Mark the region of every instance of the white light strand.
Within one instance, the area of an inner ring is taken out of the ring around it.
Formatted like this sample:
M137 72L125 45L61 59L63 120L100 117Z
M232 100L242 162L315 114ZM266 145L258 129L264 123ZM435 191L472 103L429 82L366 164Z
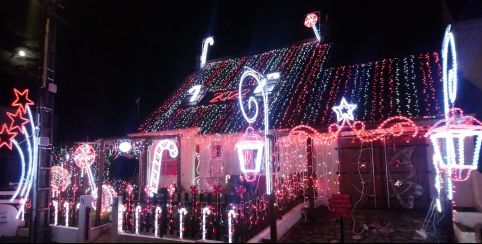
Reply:
M155 237L158 237L159 231L159 226L158 222L159 216L162 212L162 210L158 205L155 210L155 224L154 222L155 228Z
M25 174L25 160L22 148L21 148L18 143L14 138L12 141L16 148L21 159L21 167L22 171L21 172L21 176L19 181L18 186L15 192L12 197L11 196L10 202L13 202L16 198L20 192L20 190L22 187L24 183L25 179L24 180Z
M30 137L27 130L23 125L22 128L27 142L27 146L29 158L29 167L25 181L20 192L21 201L21 205L17 213L16 218L17 220L22 214L22 220L23 218L25 209L25 205L28 199L29 194L31 189L35 174L33 173L37 171L38 144L35 127L33 117L29 106L26 106L26 110L28 114L31 127L32 137ZM32 143L33 145L33 153L32 150ZM23 179L20 180L23 181Z
M90 166L88 168L87 166L86 172L88 177L91 190L91 194L94 199L98 198L97 197L97 188L95 182Z
M228 215L228 242L231 243L233 242L233 235L232 220L233 216L235 219L236 215L236 214L234 210L229 210Z
M206 228L206 217L211 214L211 211L209 207L204 207L202 211L202 240L206 240L207 229Z
M451 31L451 25L448 25L446 29L444 38L442 44L442 58L443 80L444 104L445 118L448 122L450 109L454 107L456 97L457 85L457 60L455 42L453 33ZM450 48L452 68L448 69L448 52Z
M119 205L118 212L118 224L117 222L118 228L118 233L122 233L124 232L122 226L123 228L123 222L124 212L126 209L125 207L119 199L118 207ZM137 219L137 216L136 217Z
M54 207L54 224L55 226L58 225L58 202L57 200L53 200L52 203Z
M438 159L437 159L434 154L433 159L433 163L435 171L435 186L434 184L436 191L436 202L437 210L440 212L442 212L441 201L441 189L442 191L441 181L440 168Z
M69 225L69 208L70 206L68 202L67 201L63 203L65 204L63 204L66 212L65 213L65 226L68 227Z
M135 226L135 234L138 235L139 235L139 231L140 217L141 207L142 206L138 205L135 210L135 215L136 219Z
M179 209L180 218L179 225L179 237L182 241L183 237L184 225L183 216L187 214L187 210L184 208L180 208L182 209Z

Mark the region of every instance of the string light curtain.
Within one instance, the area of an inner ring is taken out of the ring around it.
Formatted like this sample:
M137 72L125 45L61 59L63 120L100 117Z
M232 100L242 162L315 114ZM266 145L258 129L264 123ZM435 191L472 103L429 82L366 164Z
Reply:
M440 59L438 52L424 53L397 58L389 58L367 63L336 67L327 67L327 60L330 55L331 44L321 44L317 42L308 42L247 57L235 58L209 63L201 70L188 76L184 84L140 125L139 132L150 132L199 127L201 134L241 132L245 128L237 102L225 103L200 104L196 106L184 106L182 102L191 87L201 85L209 92L236 90L244 66L252 67L262 73L280 72L281 76L270 96L270 129L291 128L300 124L314 126L327 125L334 120L331 108L343 97L352 103L358 104L356 120L367 121L379 121L392 116L401 115L413 118L421 118L432 117L441 113L441 100L438 96L441 92L442 79ZM262 121L257 121L252 125L257 128L262 128Z

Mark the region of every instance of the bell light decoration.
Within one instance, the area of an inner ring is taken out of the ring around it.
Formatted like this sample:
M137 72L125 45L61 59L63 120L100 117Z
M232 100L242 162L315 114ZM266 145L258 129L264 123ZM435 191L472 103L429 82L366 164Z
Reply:
M454 37L449 25L446 30L442 46L442 55L444 106L445 118L434 124L427 132L424 136L430 138L434 151L433 161L437 174L435 182L439 197L437 205L440 212L440 194L441 184L446 183L448 191L447 196L449 200L452 200L452 181L463 181L468 179L472 170L476 169L479 158L482 140L482 123L474 117L464 115L462 109L455 108L456 93L457 87L457 61ZM445 177L441 178L441 173L445 173Z

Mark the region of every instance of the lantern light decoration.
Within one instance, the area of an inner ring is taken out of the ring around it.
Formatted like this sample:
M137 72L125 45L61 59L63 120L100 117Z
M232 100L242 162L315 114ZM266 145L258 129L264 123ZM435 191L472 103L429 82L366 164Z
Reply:
M52 190L52 196L54 197L59 193L65 190L70 186L71 180L71 175L68 170L60 166L54 166L50 169L51 171L51 179L50 183Z
M257 85L256 89L261 90L261 94L263 102L264 120L264 150L266 185L266 192L269 196L272 190L271 173L271 161L269 149L269 141L268 137L269 131L269 106L267 86L267 78L258 72L246 66L242 75L238 87L238 98L239 104L243 117L249 124L246 135L248 137L250 137L249 132L250 125L256 121L259 110L258 102L254 96L250 96L248 99L248 108L250 111L254 106L254 115L250 116L247 113L243 105L243 82L246 78L251 77L256 81ZM251 156L256 156L255 163L255 168L253 172L260 172L261 158L263 151L257 143L257 146L247 145L241 140L237 145L238 154L238 158L240 162L242 171L250 172L245 168L246 158L244 157L243 150L257 150L257 154ZM259 141L256 137L253 141Z
M464 115L462 109L456 108L455 104L457 88L457 61L455 41L450 24L446 29L444 38L442 44L442 63L445 118L434 124L426 133L424 137L429 137L434 150L434 164L437 173L435 182L438 196L437 203L438 210L441 211L440 204L441 189L444 181L447 183L447 196L450 201L452 198L452 181L463 181L468 179L472 170L476 169L480 154L482 139L482 123L474 117ZM471 157L466 160L465 156L471 153ZM441 178L441 173L445 173L445 177ZM470 148L468 151L467 146Z
M309 28L312 28L318 41L320 42L321 41L321 37L319 31L317 27L318 17L316 13L310 13L308 14L307 14L305 19L304 21L304 25Z
M149 196L153 198L153 194L158 192L159 181L160 177L160 173L162 161L162 157L164 150L168 150L169 154L171 158L176 158L178 155L178 149L176 143L171 140L166 139L159 141L155 148L154 153L150 174L149 187Z
M259 135L255 133L253 127L248 127L245 133L239 140L236 144L237 154L240 161L240 165L241 171L245 176L248 181L249 177L250 172L255 175L259 173L261 169L261 164L264 146L265 146L263 141Z

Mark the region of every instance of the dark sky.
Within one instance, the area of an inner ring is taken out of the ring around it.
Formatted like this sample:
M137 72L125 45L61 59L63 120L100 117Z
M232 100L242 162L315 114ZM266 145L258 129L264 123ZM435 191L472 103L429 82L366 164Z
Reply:
M341 1L149 1L80 1L64 0L59 14L67 23L59 22L57 36L57 71L58 95L55 102L58 121L57 139L61 142L91 140L103 137L122 136L135 130L138 117L136 99L141 96L139 117L141 121L184 81L185 77L196 70L196 61L200 52L202 39L210 35L214 35L215 43L209 50L209 59L255 54L275 48L279 48L309 38L313 38L313 33L303 25L304 14L318 10L327 14L330 22L334 56L330 62L333 66L371 61L377 59L439 50L444 30L450 19L446 13L442 1L385 1L381 2ZM16 86L35 88L39 86L42 41L43 13L38 0L23 1L11 0L0 0L0 73L1 105L6 106L11 98L11 87ZM482 1L468 0L464 1L447 1L446 7L456 21L482 17ZM32 50L31 56L27 60L18 59L14 54L19 46L26 46Z

